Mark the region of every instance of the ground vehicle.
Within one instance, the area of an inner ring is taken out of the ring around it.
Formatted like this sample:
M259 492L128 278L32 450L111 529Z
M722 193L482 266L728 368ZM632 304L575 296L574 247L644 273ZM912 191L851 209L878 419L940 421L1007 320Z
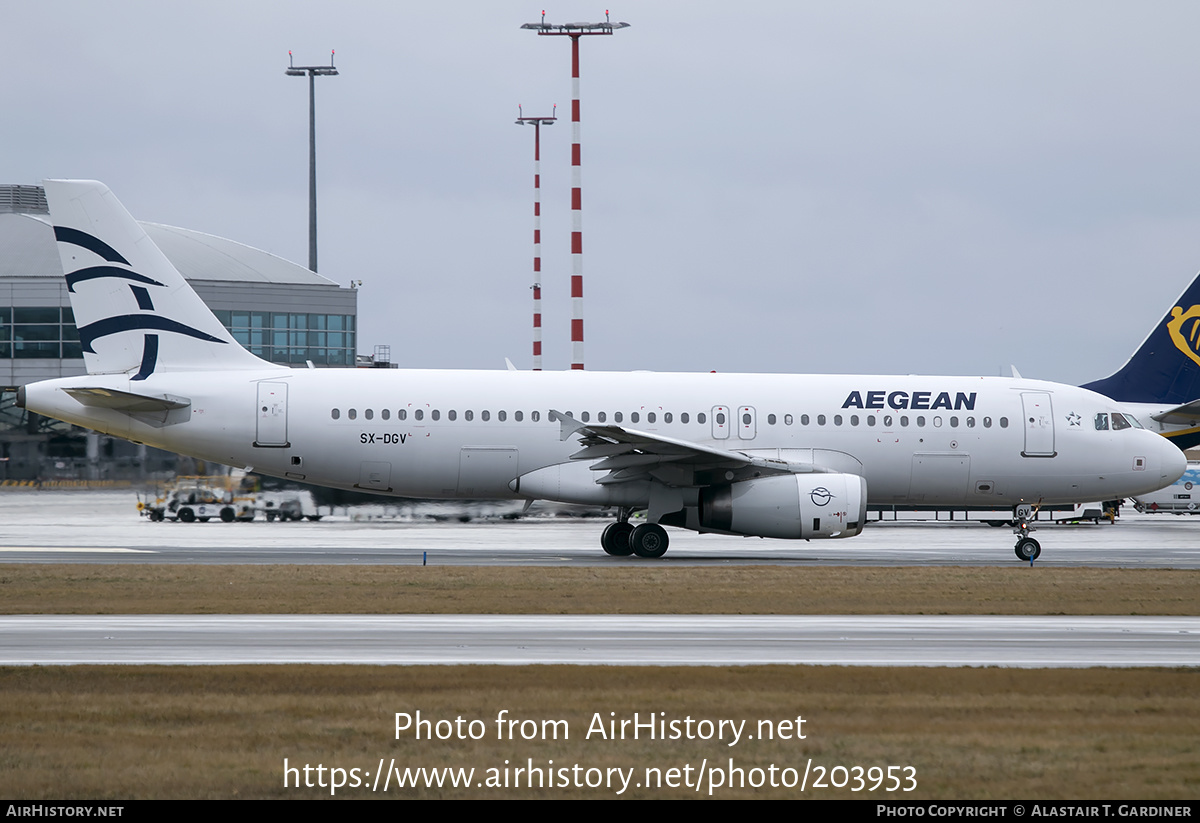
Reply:
M226 522L254 520L256 500L252 489L248 491L242 489L242 478L236 479L230 476L183 476L168 482L160 489L143 497L139 494L138 507L139 513L158 523L167 519L188 523L197 521L207 522L214 517Z
M1139 512L1150 513L1200 514L1200 461L1190 461L1184 475L1173 485L1148 494L1140 495L1134 498L1135 506Z

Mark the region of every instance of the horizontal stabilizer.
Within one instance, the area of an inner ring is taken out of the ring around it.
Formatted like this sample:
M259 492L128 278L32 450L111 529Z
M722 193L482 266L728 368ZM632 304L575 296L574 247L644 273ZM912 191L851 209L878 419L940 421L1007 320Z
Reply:
M128 413L166 411L185 408L191 405L191 399L167 394L158 396L144 395L104 388L69 388L64 390L84 406L107 408Z
M1200 416L1200 398L1185 404L1152 416L1153 420L1161 423L1183 425L1192 425Z

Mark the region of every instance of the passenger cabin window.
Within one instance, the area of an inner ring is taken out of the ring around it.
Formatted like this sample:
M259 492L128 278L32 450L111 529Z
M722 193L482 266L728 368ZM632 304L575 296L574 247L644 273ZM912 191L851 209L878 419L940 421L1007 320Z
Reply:
M502 410L498 412L498 420L501 422L505 422L507 417L507 412Z
M805 426L809 425L810 421L810 418L808 414L802 414L800 418L801 424Z
M390 410L385 408L385 409L381 410L381 416L383 420L390 420Z
M340 418L340 410L336 408L331 410L331 415L332 419L336 420Z
M369 420L373 419L374 413L372 409L368 409L364 411L364 415L365 419Z
M352 408L348 410L348 418L353 420L357 418L357 410Z
M618 423L623 422L623 413L619 411L614 413L614 421Z
M397 413L397 418L402 421L407 419L407 410L403 409L399 409Z
M630 419L632 423L638 423L640 418L638 412L631 412Z
M440 411L435 409L436 410L432 410L431 415L432 420L436 421L440 419Z
M784 423L789 426L793 425L793 415L787 413L784 417Z
M514 411L514 418L516 422L522 422L523 418L523 411Z
M702 425L705 424L707 418L705 413L702 412L697 414L697 422Z
M688 413L684 412L680 416L681 423L685 424L689 423L690 418Z
M422 409L417 409L414 413L414 418L419 421L423 419L424 413Z
M647 423L656 423L656 415L653 411L647 414Z

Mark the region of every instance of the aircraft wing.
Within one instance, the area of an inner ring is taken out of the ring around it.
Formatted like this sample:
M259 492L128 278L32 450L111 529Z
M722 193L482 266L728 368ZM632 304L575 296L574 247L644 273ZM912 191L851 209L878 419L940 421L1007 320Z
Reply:
M571 455L571 460L594 461L590 467L593 472L608 472L594 482L604 485L644 480L656 480L672 486L705 486L770 475L829 472L834 470L811 462L798 462L737 451L725 451L689 441L672 438L615 425L599 425L581 422L563 413L551 410L551 419L560 421L562 441L576 436L583 449Z

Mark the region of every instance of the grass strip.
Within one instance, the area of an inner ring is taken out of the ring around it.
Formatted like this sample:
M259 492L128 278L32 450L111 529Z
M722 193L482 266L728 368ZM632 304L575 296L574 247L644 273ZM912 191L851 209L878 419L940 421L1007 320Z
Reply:
M1200 613L1200 570L992 567L841 567L611 568L407 566L46 564L11 564L0 567L0 614L387 614L410 613L551 614L815 614L1195 615Z

